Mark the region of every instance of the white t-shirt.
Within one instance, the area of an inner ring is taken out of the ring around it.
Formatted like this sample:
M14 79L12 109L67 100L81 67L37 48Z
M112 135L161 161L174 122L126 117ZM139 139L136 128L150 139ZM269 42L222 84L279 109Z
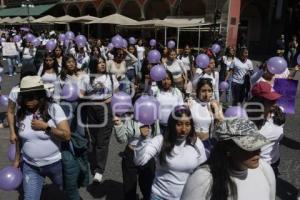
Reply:
M196 71L197 77L196 75L193 81L193 85L195 89L196 89L198 81L202 78L208 78L212 80L213 90L213 99L219 101L219 72L215 71L212 73L211 74L203 73L203 70L199 68Z
M141 60L143 60L145 57L145 48L146 47L137 45L134 47L136 47L138 59Z
M159 109L159 122L164 125L167 125L168 119L170 114L175 106L184 104L182 94L179 89L175 88L172 88L172 89L168 91L164 91L160 90L157 86L155 86L151 88L153 92L154 95L160 104Z
M210 127L212 124L214 120L213 114L209 111L209 109L210 103L202 102L198 100L192 100L191 103L191 108L190 108L194 124L195 131L201 133L199 132L208 133L210 132Z
M233 60L231 57L223 56L222 59L223 62L226 66L226 71L228 71L229 70L232 63L235 58Z
M126 71L126 62L124 61L122 61L119 65L112 60L108 60L106 64L107 72L114 74L115 74L117 78L121 78L125 77Z
M182 75L186 73L185 69L182 62L180 60L176 60L171 63L170 62L166 62L165 65L166 69L170 71L172 74L174 79L180 78Z
M151 139L140 139L140 140L134 151L135 154L134 161L136 165L141 166L147 163L151 158L156 157L156 169L155 178L153 182L152 189L152 193L158 196L163 199L172 200L179 200L181 196L182 191L188 177L194 170L194 169L207 160L204 147L202 142L197 138L195 146L187 145L185 141L175 145L171 153L172 156L166 156L166 164L162 166L157 158L161 150L163 142L163 135L159 135Z
M109 98L112 97L113 91L117 89L119 87L119 83L116 78L115 75L111 75L111 79L110 76L107 74L100 74L102 75L98 75L93 81L92 86L90 83L90 78L89 76L85 76L85 77L81 82L80 86L80 90L85 91L86 93L86 98L90 99L91 100L104 100ZM113 81L113 86L112 84Z
M255 169L249 169L244 171L236 172L231 172L230 177L237 186L237 200L275 200L276 196L276 182L274 173L270 165L264 161L260 159L259 167ZM196 170L189 178L184 188L181 198L181 200L210 200L211 195L210 192L210 188L212 184L212 176L210 170L208 166L203 166ZM230 200L234 200L231 196L226 199Z
M236 57L229 68L234 70L233 72L232 79L233 77L233 82L240 84L244 84L244 80L245 76L249 71L253 70L253 64L251 60L247 59L246 62L239 61L241 60L237 58Z
M260 134L261 134L267 138L271 143L262 147L261 150L261 158L270 164L272 164L278 161L280 157L280 149L279 151L280 146L280 142L283 137L283 126L274 125L272 117L271 119L268 119L264 125L260 130Z
M12 102L17 103L18 94L19 86L19 85L15 86L11 89L11 90L9 94L9 98Z
M194 58L195 57L191 56L192 59L190 62L190 56L183 56L180 58L179 56L179 60L181 60L181 62L182 62L185 69L187 71L191 70L191 65L192 65L191 61L193 62Z
M22 143L22 156L25 161L26 162L32 165L40 167L42 166L49 165L58 161L61 159L60 145L60 141L56 140L55 138L51 137L44 132L46 131L33 130L31 126L31 121L33 120L34 114L28 112L24 119L17 124L18 129L18 133L21 139ZM50 104L48 111L51 119L47 122L49 126L53 127L57 127L59 123L67 119L61 107L57 104ZM39 114L36 114L37 117L40 118Z

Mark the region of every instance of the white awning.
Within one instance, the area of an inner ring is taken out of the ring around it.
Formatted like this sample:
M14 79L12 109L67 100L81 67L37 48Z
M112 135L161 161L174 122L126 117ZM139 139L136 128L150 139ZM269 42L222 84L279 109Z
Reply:
M85 23L87 24L109 24L126 25L137 25L138 21L132 19L122 15L115 13L117 14L114 14L101 18L98 19L90 22Z

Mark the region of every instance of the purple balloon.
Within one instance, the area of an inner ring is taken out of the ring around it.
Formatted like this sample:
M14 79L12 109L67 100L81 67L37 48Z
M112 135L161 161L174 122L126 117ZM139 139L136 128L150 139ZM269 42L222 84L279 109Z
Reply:
M73 32L69 31L65 33L65 39L70 40L74 40L75 36Z
M83 35L78 35L77 37L76 35L75 41L77 45L81 43L86 43L87 41L86 37Z
M220 91L223 91L224 92L225 90L226 92L229 87L229 85L227 81L222 81L219 86Z
M147 58L148 62L152 64L160 63L161 57L161 55L159 51L157 50L152 50L148 53Z
M33 34L29 33L27 34L26 34L25 38L27 42L32 42L35 38L35 36Z
M285 71L287 67L287 63L285 59L281 57L274 57L270 58L267 62L267 67L269 72L273 74L281 74Z
M10 166L8 166L6 167L0 171L0 189L7 191L15 190L15 189L19 187L19 186L22 182L22 174L20 169Z
M209 64L209 57L205 54L199 54L196 58L196 62L197 66L203 69L207 68Z
M165 80L165 78L167 74L166 75L166 70L164 66L160 65L156 65L152 67L150 71L150 75L152 80L157 81L162 81L164 78Z
M31 42L34 47L37 47L41 45L41 41L37 38L36 38Z
M65 34L59 34L58 40L61 42L65 41L66 37Z
M175 42L172 40L170 40L167 45L169 49L173 49L175 46Z
M53 51L54 50L56 46L56 42L52 39L50 40L46 43L46 49L49 51Z
M3 67L0 67L0 75L2 74L4 70ZM1 77L2 76L0 76L0 77Z
M211 49L213 53L215 53L216 54L220 52L221 48L219 44L213 44Z
M225 111L224 116L227 118L243 118L248 119L248 117L247 113L245 109L239 106L233 106L231 107L230 107Z
M0 106L2 106L7 107L8 105L8 97L5 95L0 95Z
M112 50L114 47L115 46L111 43L109 43L107 47L109 50Z
M122 48L123 46L123 38L119 35L117 35L113 37L112 40L112 44L113 44L115 48Z
M65 39L64 41L64 45L65 47L69 47L69 46L71 42L71 40Z
M159 111L159 104L157 100L153 97L149 96L141 96L136 102L134 106L134 113L135 119L143 124L147 125L151 125L152 124L158 119Z
M119 93L115 93L112 97L111 104L114 115L118 115L119 116L131 110L133 106L132 107L131 96L124 92L117 92Z
M16 145L14 144L10 144L8 148L7 156L9 160L10 161L14 161L16 156Z
M297 64L300 65L300 53L297 58Z
M16 43L21 41L21 36L19 35L15 35L13 39L14 43L15 41Z
M78 94L79 90L77 84L75 83L66 83L63 87L61 92L62 98L68 101L75 101L77 100L79 96Z
M121 47L126 48L127 48L128 44L126 39L123 39L123 46Z
M155 39L151 39L149 43L151 47L155 47L157 42L156 41Z
M129 43L132 45L136 44L136 39L134 37L130 37L129 39Z

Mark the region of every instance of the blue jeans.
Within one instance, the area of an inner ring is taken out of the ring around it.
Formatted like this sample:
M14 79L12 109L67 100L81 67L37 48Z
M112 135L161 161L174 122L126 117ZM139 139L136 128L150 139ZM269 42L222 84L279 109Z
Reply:
M15 73L15 68L17 57L18 56L11 56L7 57L7 62L9 75L13 75L14 71Z
M56 184L62 191L63 185L62 169L62 165L61 161L59 161L52 164L41 167L39 167L33 166L24 162L22 167L23 175L23 184L24 196L24 200L39 200L40 198L43 185L45 177L48 176L54 184Z

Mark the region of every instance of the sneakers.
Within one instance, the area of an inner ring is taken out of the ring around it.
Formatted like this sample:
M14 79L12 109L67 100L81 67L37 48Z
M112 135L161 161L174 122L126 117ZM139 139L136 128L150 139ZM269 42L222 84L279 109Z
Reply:
M93 182L101 183L100 182L102 181L103 175L99 173L96 172L93 178Z

